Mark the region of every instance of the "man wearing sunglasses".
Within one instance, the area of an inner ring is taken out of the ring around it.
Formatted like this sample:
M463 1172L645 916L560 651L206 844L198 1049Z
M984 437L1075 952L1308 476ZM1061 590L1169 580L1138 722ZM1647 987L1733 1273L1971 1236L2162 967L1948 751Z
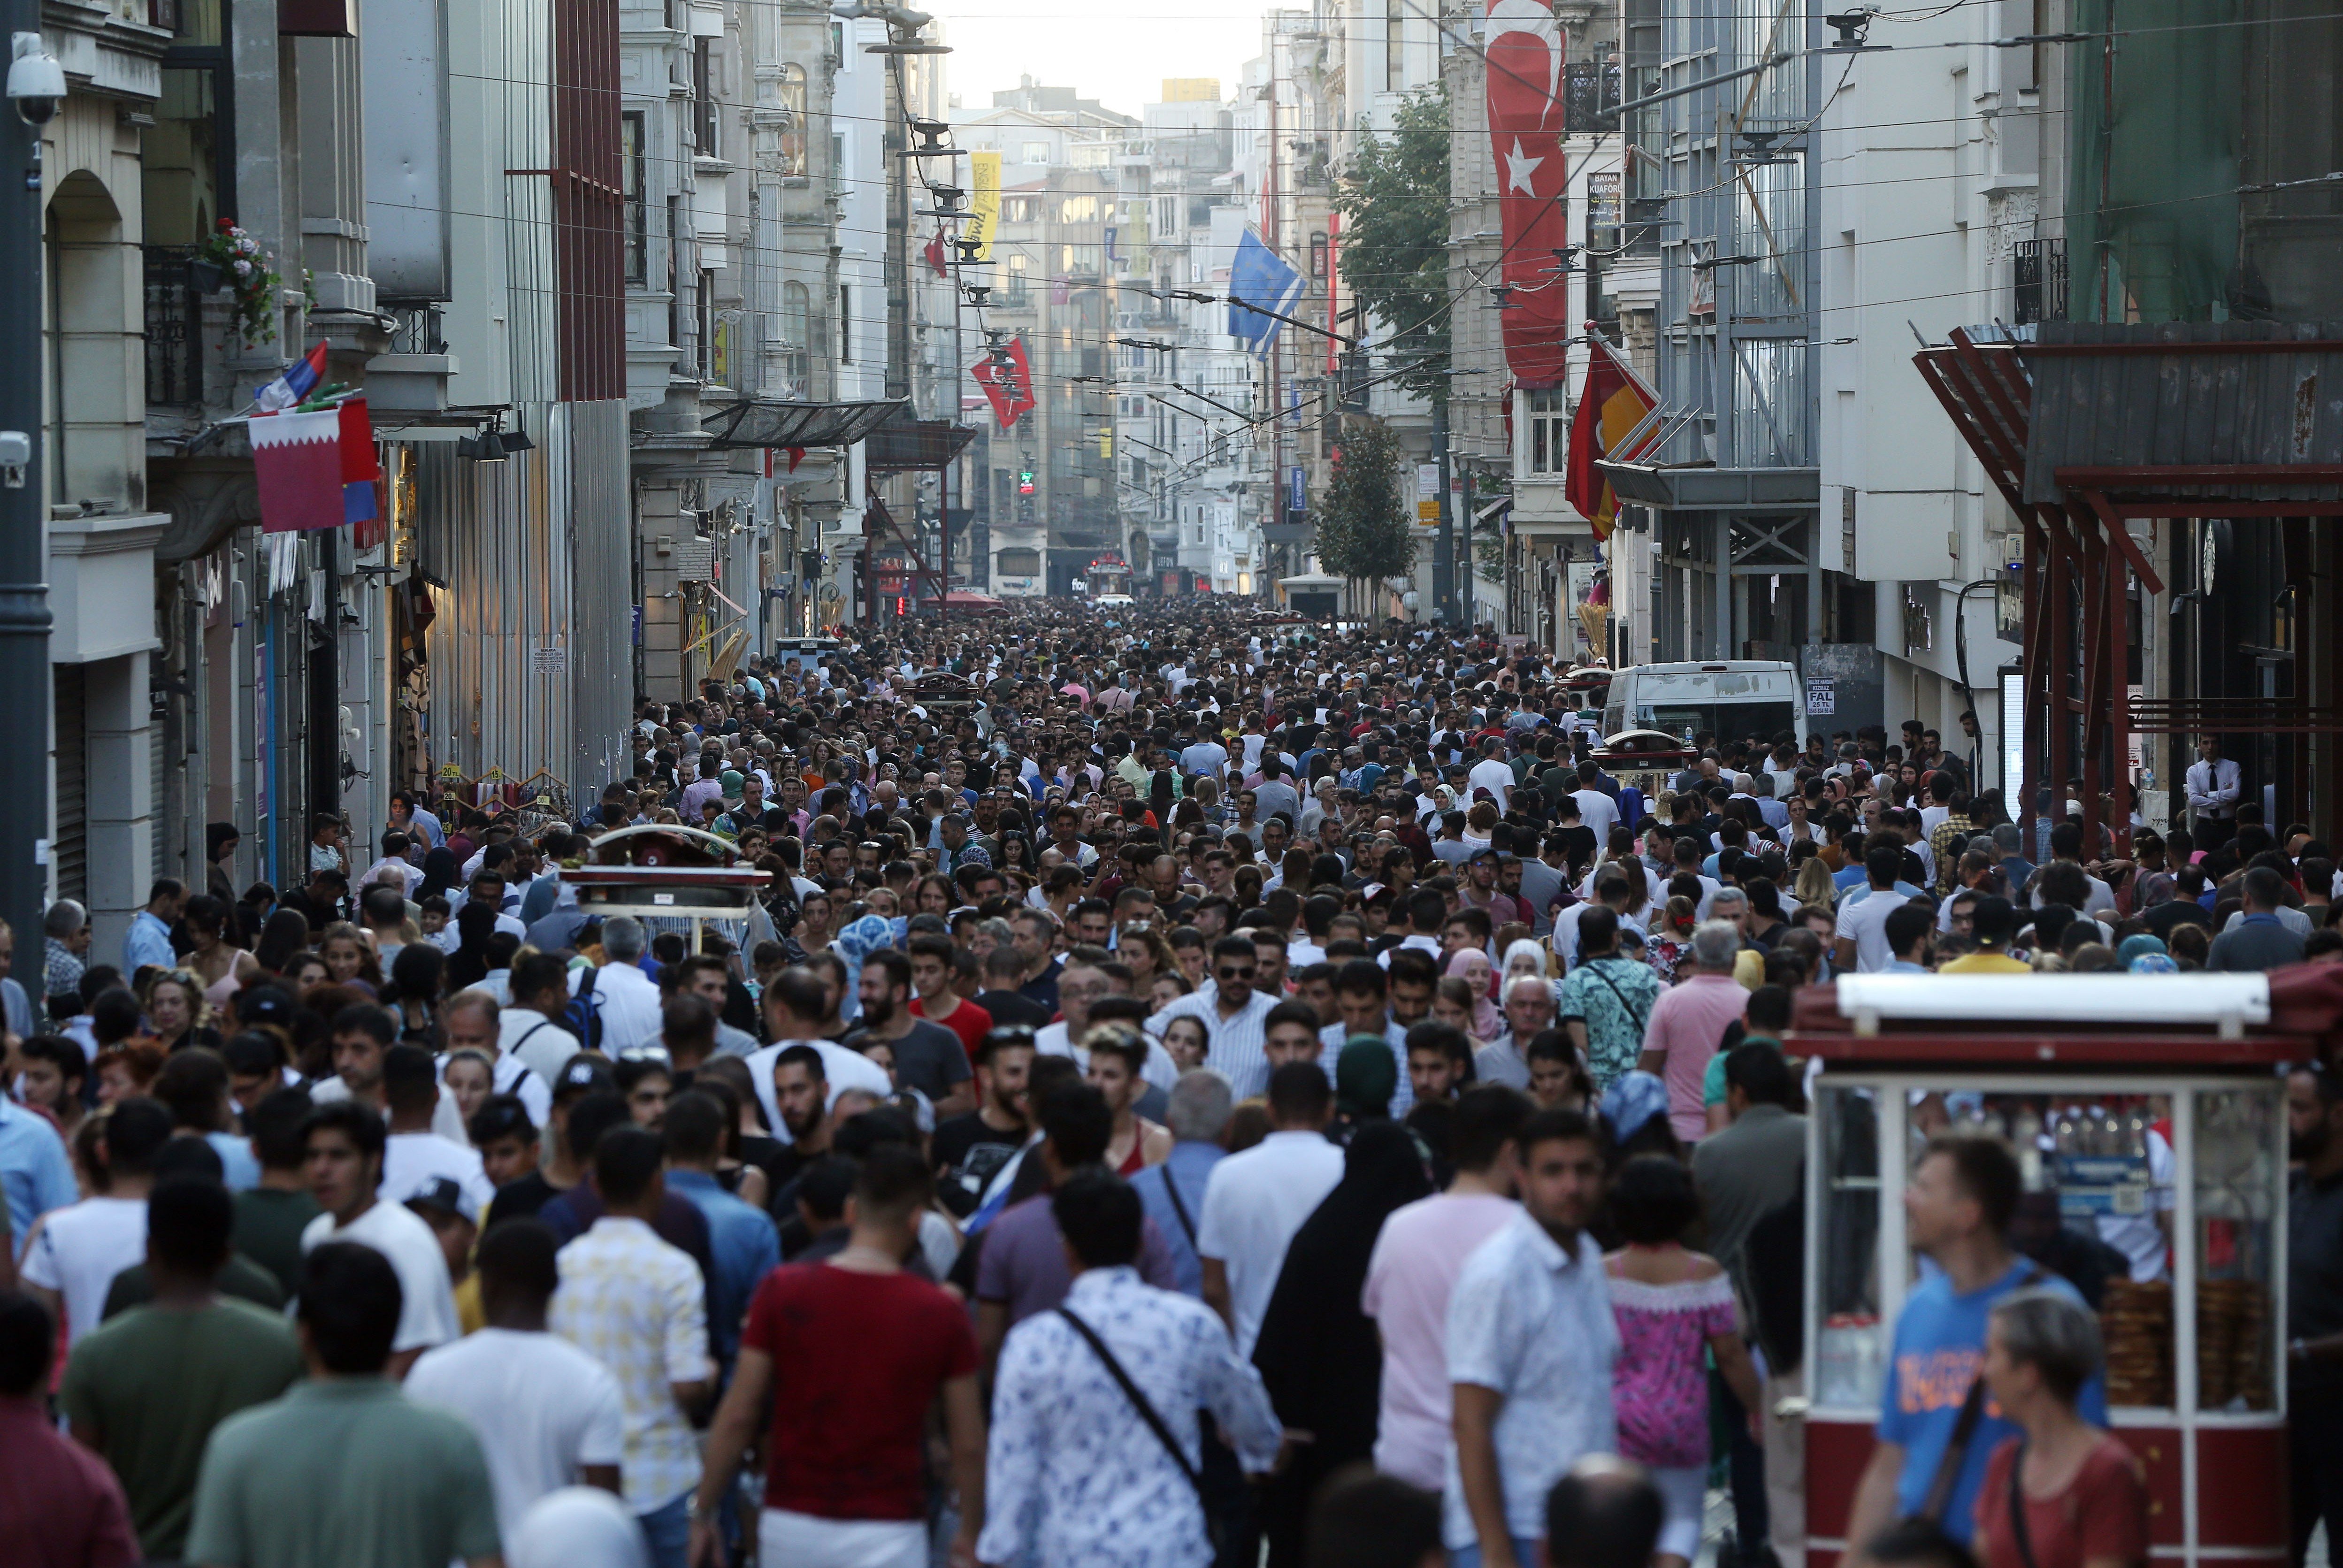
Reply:
M1242 934L1222 938L1212 946L1210 970L1211 983L1192 995L1182 997L1147 1020L1148 1032L1161 1039L1172 1019L1190 1015L1204 1021L1211 1043L1206 1064L1228 1078L1239 1100L1262 1093L1270 1070L1264 1046L1266 1016L1279 999L1254 989L1261 969L1252 936Z

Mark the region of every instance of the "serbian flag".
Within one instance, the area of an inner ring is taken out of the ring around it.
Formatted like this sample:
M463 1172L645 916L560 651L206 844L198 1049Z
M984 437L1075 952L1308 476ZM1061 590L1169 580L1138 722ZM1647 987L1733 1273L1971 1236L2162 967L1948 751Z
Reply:
M1486 113L1499 190L1503 239L1502 283L1510 290L1500 318L1507 365L1518 383L1527 388L1549 388L1563 381L1572 313L1568 281L1556 251L1567 244L1562 93L1564 41L1557 17L1543 0L1487 0Z
M1614 528L1618 503L1610 482L1596 467L1597 459L1630 460L1648 443L1649 425L1658 399L1604 342L1597 337L1591 341L1588 366L1574 417L1567 457L1564 497L1590 522L1597 539L1606 539Z
M363 398L350 398L338 407L337 447L341 470L344 522L354 526L354 546L359 549L370 548L382 542L383 531L377 503L377 482L380 476L367 405Z
M277 377L258 389L255 401L263 412L273 413L294 407L323 382L327 367L327 343L321 339L304 357L292 363Z
M1012 427L1022 414L1038 406L1031 390L1029 363L1021 337L1012 337L1007 346L978 362L970 373L986 393L1003 431Z

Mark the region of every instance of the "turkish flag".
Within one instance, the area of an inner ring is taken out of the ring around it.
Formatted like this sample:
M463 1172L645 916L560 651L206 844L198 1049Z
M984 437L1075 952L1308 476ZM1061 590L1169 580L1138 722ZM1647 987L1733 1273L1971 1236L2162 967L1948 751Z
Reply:
M979 361L970 373L984 390L1004 431L1013 427L1021 415L1036 407L1026 351L1021 337L1012 338L1005 348Z
M265 532L271 534L339 527L347 520L340 413L337 408L316 412L255 416L247 424Z
M1567 244L1562 83L1564 46L1558 19L1541 0L1490 0L1487 6L1486 111L1500 200L1504 248L1500 275L1510 294L1500 317L1507 363L1518 385L1526 388L1551 387L1563 381L1571 318L1569 282L1556 251Z
M936 275L940 277L949 276L946 260L945 237L944 232L939 225L935 234L923 249L923 256Z

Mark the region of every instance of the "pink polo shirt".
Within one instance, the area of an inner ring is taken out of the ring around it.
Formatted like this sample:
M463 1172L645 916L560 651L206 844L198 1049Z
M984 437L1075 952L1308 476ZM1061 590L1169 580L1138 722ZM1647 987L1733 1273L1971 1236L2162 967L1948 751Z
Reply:
M1715 1055L1726 1024L1742 1017L1749 993L1731 975L1698 972L1661 994L1646 1027L1643 1050L1664 1053L1663 1078L1668 1091L1671 1125L1680 1140L1695 1142L1706 1131L1703 1097L1704 1078L1710 1060Z
M1362 1312L1378 1323L1383 1348L1379 1423L1373 1460L1378 1469L1431 1491L1442 1487L1453 1419L1453 1392L1447 1372L1445 1336L1450 1291L1472 1252L1521 1212L1513 1200L1484 1194L1441 1194L1403 1206L1386 1218L1373 1249L1362 1295Z

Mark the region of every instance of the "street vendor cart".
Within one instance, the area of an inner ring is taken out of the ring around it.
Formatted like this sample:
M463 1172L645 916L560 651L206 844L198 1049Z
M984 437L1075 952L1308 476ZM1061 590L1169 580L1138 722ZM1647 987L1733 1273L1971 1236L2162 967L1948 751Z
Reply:
M742 861L736 845L711 832L675 824L649 824L622 829L593 839L586 865L563 870L562 882L575 889L578 909L590 920L625 914L642 920L651 930L689 931L689 952L702 952L702 927L713 926L741 951L752 928L764 918L759 897L772 884L771 874Z
M1803 1347L1807 1568L1830 1568L1845 1551L1848 1515L1873 1443L1896 1320L1923 1265L1907 1245L1902 1191L1928 1137L1940 1131L1992 1132L2014 1145L2028 1191L2015 1240L2037 1261L2081 1251L2097 1259L2111 1427L2143 1461L2152 1503L2150 1539L2158 1563L2283 1562L2288 1543L2284 1344L2288 1180L2282 1063L2322 1060L2343 1038L2343 969L2311 967L2277 975L1862 975L1803 991L1787 1050L1814 1060L1806 1173Z

